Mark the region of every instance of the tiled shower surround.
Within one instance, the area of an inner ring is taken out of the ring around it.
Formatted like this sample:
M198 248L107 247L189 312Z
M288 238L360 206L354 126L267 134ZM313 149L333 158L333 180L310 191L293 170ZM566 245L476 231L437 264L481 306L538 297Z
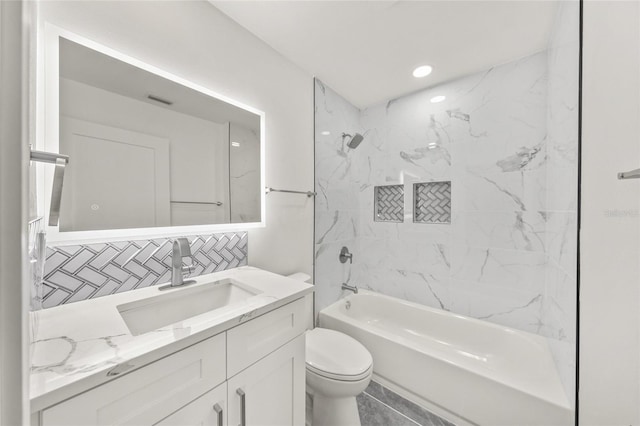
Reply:
M578 2L562 2L548 50L361 111L316 80L316 208L315 275L317 311L340 298L342 282L457 313L531 332L547 337L569 399L573 399L575 372L577 168L578 128ZM451 182L451 224L430 224L413 222L413 184L423 182ZM404 219L403 223L374 222L374 186L404 184ZM364 141L354 150L342 146L341 133L363 133ZM338 262L341 247L346 245L353 254L353 264ZM429 102L437 94L448 98L439 104Z
M93 244L51 247L47 247L44 276L44 281L41 286L33 289L34 294L44 308L146 287L171 281L172 239L162 239L127 241ZM195 276L233 268L247 264L248 237L246 232L193 236L187 237L191 245L193 271L188 276Z

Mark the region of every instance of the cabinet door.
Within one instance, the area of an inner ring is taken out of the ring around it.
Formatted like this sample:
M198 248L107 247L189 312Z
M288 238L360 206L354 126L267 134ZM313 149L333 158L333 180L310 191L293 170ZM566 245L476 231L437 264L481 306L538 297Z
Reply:
M153 426L227 426L227 415L226 411L227 403L227 386L226 382L205 394Z
M301 335L230 379L228 383L228 421L230 425L251 426L298 426L305 424L305 356L304 335ZM245 423L241 422L244 414Z

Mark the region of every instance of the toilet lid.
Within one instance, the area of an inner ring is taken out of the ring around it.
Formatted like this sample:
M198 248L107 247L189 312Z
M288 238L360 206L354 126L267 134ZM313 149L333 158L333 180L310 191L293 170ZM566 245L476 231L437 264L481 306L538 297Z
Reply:
M338 380L349 381L355 381L367 377L371 372L373 362L371 354L360 342L345 334L337 331L321 328L316 328L306 333L306 353L305 357L307 369L322 376Z

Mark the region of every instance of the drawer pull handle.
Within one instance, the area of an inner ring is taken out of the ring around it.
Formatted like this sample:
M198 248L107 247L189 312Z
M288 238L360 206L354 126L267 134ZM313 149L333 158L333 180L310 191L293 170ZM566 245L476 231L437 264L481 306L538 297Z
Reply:
M216 403L213 408L214 410L217 414L217 425L219 426L223 426L223 410L219 404L217 403Z
M246 426L246 395L242 388L237 388L236 392L240 397L240 425L238 426Z
M123 363L125 364L120 364L114 367L107 372L107 376L110 377L116 376L125 372L134 367L134 365L133 364Z

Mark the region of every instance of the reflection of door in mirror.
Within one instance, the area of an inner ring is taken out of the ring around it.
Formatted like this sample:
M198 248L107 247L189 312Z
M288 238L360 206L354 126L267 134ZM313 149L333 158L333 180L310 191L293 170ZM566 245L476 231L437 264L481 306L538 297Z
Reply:
M220 223L229 223L228 124L217 123L192 116L73 80L60 78L60 107L61 117L69 117L140 135L164 140L167 145L168 159L162 164L156 163L152 174L163 181L170 198L166 200L167 220L155 220L147 214L145 219L137 213L153 210L154 204L142 206L153 201L148 195L130 200L125 197L125 189L103 183L93 188L94 198L99 196L119 202L120 209L116 216L96 222L96 212L78 208L73 212L79 219L64 221L61 231L140 228L154 226L175 226ZM128 176L132 191L142 192L141 184L150 176L150 171L126 157L126 153L121 152L120 162L104 170L88 167L87 172L91 171L97 176L92 180L108 182L111 174L116 173L120 176ZM64 126L61 118L60 152L66 153L68 135L64 133ZM72 182L64 193L69 193L76 186ZM72 163L89 161L73 157ZM79 177L80 181L91 182L83 177ZM94 138L96 143L104 138ZM80 222L84 222L82 227L76 227Z
M63 199L60 224L60 229L78 231L86 230L135 228L149 226L166 226L170 225L169 192L169 140L81 120L63 117L60 121L61 151L71 156L74 160L68 167L67 183L63 188Z

